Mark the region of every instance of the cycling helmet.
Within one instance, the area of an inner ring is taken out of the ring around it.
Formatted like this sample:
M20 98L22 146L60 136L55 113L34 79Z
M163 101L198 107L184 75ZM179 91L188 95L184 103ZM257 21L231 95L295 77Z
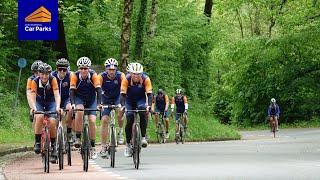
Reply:
M138 74L143 73L143 66L139 63L131 63L129 70L130 73L137 73Z
M40 64L43 63L41 60L37 60L33 62L31 66L31 70L33 71L37 71Z
M50 73L52 70L52 68L49 64L43 63L39 65L38 70L40 73Z
M164 91L161 89L159 89L157 93L158 95L163 94L164 94Z
M176 92L176 94L182 94L182 89L177 89Z
M275 98L271 98L271 102L274 103L276 103L276 99Z
M118 64L117 60L113 58L110 58L106 60L105 63L105 67L109 68L110 69L116 69L118 65Z
M70 65L69 61L68 60L64 58L61 58L57 60L56 65L58 67L69 67Z
M88 67L88 69L91 65L91 60L87 57L80 57L77 62L77 66L80 67Z

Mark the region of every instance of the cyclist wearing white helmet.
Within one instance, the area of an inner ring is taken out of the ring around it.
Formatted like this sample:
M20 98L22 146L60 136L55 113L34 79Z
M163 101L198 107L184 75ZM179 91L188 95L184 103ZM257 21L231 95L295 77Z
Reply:
M124 73L121 72L117 70L118 64L117 60L113 58L110 58L105 61L105 65L106 71L99 74L100 82L102 89L102 103L105 105L120 105L120 91L121 83L125 77ZM100 153L101 157L105 158L106 157L108 156L107 150L108 150L107 144L106 144L108 136L108 125L109 117L111 109L107 108L105 108L102 113L101 132L101 142L102 148ZM123 144L124 139L123 136L123 112L119 110L118 114L119 134L119 144Z
M131 63L129 71L130 71L130 74L127 74L126 78L122 81L121 88L121 105L126 107L124 109L131 110L138 109L142 110L146 110L146 112L139 112L140 118L140 122L142 139L141 141L142 147L147 147L148 144L146 138L147 119L148 113L152 104L152 87L150 78L147 75L143 74L143 66L139 63ZM124 153L128 158L132 154L130 146L130 142L132 135L132 127L134 120L134 114L131 112L127 112L126 115L127 119L127 123L125 128L126 134L126 140L127 146Z
M91 65L91 60L87 57L82 57L77 60L78 71L71 73L70 80L70 98L73 109L84 109L82 108L96 109L98 103L98 107L101 107L101 92L102 94L100 80L96 72L90 69ZM89 116L89 127L91 146L92 147L91 151L91 155L92 159L98 158L95 147L96 129L96 113L97 112L93 111L88 112ZM83 112L81 111L77 111L75 119L75 126L76 136L75 147L78 148L80 147L81 139L82 122Z
M185 126L184 128L186 131L187 127L188 120L187 115L188 105L188 101L186 96L182 94L182 89L177 89L176 92L176 96L172 98L171 109L172 114L174 111L174 107L176 104L176 133L179 133L177 132L178 128L178 121L179 117L183 114L183 121Z
M69 93L70 95L70 72L69 70L70 64L68 60L64 58L61 58L56 61L56 70L51 73L57 80L59 88L59 92L61 97L61 101L60 108L68 110L66 119L67 125L67 140L71 142L72 140L72 114L71 110L72 110Z
M33 111L57 111L57 113L60 113L60 96L57 82L56 78L50 75L52 70L51 66L43 62L38 68L39 73L39 77L32 80L30 89L31 95L31 106ZM43 125L43 120L44 116L38 113L35 117L34 134L35 132L35 142L34 149L35 153L39 154L41 149L40 145L41 137L41 133ZM56 137L56 129L57 125L56 116L51 114L48 119L49 119L50 135L52 151L50 161L55 163L56 159L55 143Z
M276 130L278 131L279 130L278 125L279 127L278 122L280 113L280 109L277 103L276 102L275 98L271 98L269 107L268 108L268 115L270 119L270 126L271 128L271 123L273 119L274 118L276 126Z

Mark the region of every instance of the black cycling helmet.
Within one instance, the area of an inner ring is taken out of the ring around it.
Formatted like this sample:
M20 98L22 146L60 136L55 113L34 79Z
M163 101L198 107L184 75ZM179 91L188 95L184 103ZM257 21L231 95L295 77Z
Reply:
M43 63L41 60L37 60L33 62L31 66L31 71L38 71L38 69L39 65Z
M49 64L43 63L39 65L38 70L40 73L50 73L52 70L52 68Z
M56 66L59 67L69 67L70 65L69 61L65 58L61 58L56 61Z
M163 89L159 89L157 93L158 95L163 94L164 94L164 93Z

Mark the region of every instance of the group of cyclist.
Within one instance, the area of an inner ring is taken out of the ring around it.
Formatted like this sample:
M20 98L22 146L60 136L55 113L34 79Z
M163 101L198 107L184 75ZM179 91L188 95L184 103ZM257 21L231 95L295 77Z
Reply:
M72 121L72 111L76 109L98 109L102 111L101 134L101 143L102 147L100 153L101 157L107 157L108 143L107 145L108 129L108 124L110 112L109 108L103 108L103 105L117 105L120 107L118 113L119 137L119 144L124 143L123 130L123 116L126 109L126 117L125 133L126 139L126 147L124 154L128 157L132 155L130 144L132 129L132 125L134 121L133 109L144 110L139 112L142 139L141 142L142 147L147 147L148 143L146 137L148 113L152 111L159 112L163 112L165 116L167 138L168 137L169 121L168 117L169 99L163 90L159 90L156 96L153 96L151 79L143 72L143 66L139 63L130 63L127 68L127 75L118 70L118 63L116 59L110 58L105 61L105 71L99 74L91 69L91 60L87 57L82 57L77 60L78 71L74 72L70 72L70 64L68 60L64 58L56 60L56 69L53 71L52 67L48 64L39 60L36 61L32 64L31 69L33 74L28 78L26 92L28 103L31 110L30 114L37 111L56 111L58 115L62 115L64 109L66 113L67 141L72 141L72 131L75 131L75 138L74 147L79 148L81 144L81 136L83 111L76 111L75 116L75 122ZM95 146L96 132L96 111L88 111L89 129L89 137L91 145L91 155L92 159L98 158ZM176 105L176 114L187 113L188 105L186 96L183 96L181 89L176 89L176 96L172 98L171 108L172 114ZM38 154L41 152L41 132L43 124L43 115L36 114L33 119L33 125L35 137L34 151ZM53 163L56 158L56 139L57 115L48 115L51 143L52 150L50 159ZM187 119L186 116L184 122L187 123Z

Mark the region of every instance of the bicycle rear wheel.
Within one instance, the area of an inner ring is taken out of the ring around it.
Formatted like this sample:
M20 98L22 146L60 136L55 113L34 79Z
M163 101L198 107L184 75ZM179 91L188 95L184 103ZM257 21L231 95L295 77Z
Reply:
M109 147L110 154L111 166L113 169L115 165L115 160L116 144L116 140L115 133L116 135L115 129L113 126L111 129L111 139L110 141L111 143Z
M89 129L87 124L85 124L84 127L83 135L82 150L83 165L83 169L86 173L88 171L89 155L89 147L90 149L89 145L90 141L89 143Z
M61 127L58 127L58 134L57 139L58 137L57 141L58 147L58 158L59 170L62 170L63 168L64 161L63 146L64 146L63 143L64 145L63 140L63 131Z
M133 141L134 139L133 148L133 158L134 164L136 169L139 169L140 161L141 142L141 135L140 128L138 124L135 124L134 126Z

